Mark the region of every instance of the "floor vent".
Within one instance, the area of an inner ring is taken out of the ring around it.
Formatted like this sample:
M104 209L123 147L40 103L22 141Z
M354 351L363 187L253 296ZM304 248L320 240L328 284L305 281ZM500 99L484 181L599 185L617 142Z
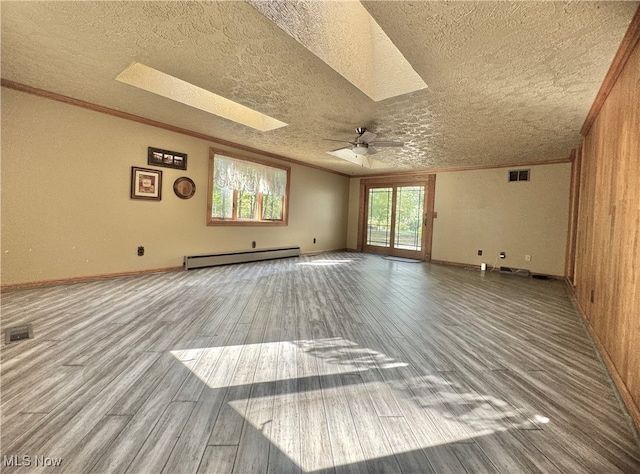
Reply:
M13 342L25 339L29 339L33 338L33 330L31 324L24 324L26 325L17 326L6 329L6 344Z

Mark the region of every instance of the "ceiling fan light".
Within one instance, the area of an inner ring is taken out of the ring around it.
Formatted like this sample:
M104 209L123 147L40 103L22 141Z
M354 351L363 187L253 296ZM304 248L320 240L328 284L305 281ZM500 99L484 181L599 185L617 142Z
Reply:
M352 149L353 154L362 155L367 154L368 150L368 146L365 144L356 144Z

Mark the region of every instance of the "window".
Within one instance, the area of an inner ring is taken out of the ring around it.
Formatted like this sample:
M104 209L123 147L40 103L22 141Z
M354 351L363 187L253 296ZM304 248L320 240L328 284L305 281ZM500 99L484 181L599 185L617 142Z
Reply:
M207 225L287 225L287 211L290 168L283 166L251 160L243 158L230 157L228 153L222 153L212 149L210 153L208 206Z
M529 169L525 169L527 170L510 170L508 175L509 179L508 177L509 182L522 181L529 181Z

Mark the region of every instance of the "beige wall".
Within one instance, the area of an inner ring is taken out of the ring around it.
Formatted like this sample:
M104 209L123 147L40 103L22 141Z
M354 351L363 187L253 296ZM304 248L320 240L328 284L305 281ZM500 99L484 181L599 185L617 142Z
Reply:
M553 275L564 275L571 167L569 163L531 166L531 182L508 183L506 168L438 173L436 181L435 210L439 215L434 221L432 260L478 265L484 261L491 269L501 251L506 252L507 258L498 261L497 265L528 269L532 272ZM351 179L347 247L356 249L360 179ZM524 260L526 254L531 255L531 261ZM483 256L476 255L479 249L483 250Z
M3 88L2 93L2 169L1 261L3 285L181 266L183 255L248 249L254 239L259 249L283 245L300 245L303 252L357 247L359 181L297 165L292 165L290 221L288 227L205 227L208 150L213 143ZM498 252L507 251L507 259L497 263L541 273L563 275L567 224L570 164L532 166L531 183L507 183L505 169L438 173L435 206L439 216L434 222L433 259L460 263L493 265ZM146 153L148 145L188 153L188 171L163 168L163 198L160 203L129 199L130 166L146 167ZM191 177L196 183L197 193L191 200L180 200L172 191L173 180L184 175ZM145 257L136 256L137 246L145 246ZM532 255L531 263L524 260L524 254ZM482 258L476 255L478 249L484 249Z
M506 252L507 259L499 259L496 265L527 269L536 273L555 275L564 275L570 180L570 163L530 167L530 182L508 182L507 168L443 173L438 174L436 184L435 209L439 216L434 221L432 259L445 261L478 265L484 261L491 269L501 251ZM476 255L479 249L483 249L483 256ZM525 255L531 255L531 261L525 261Z
M205 225L207 180L209 147L216 145L206 141L3 88L2 93L2 165L1 264L3 285L181 266L183 255L249 249L254 239L258 248L298 244L304 252L346 248L349 178L297 165L292 165L289 225L285 227L209 227ZM133 200L129 198L131 166L147 167L146 158L148 145L188 153L188 171L163 168L162 202ZM197 194L190 200L179 199L173 192L172 183L180 176L188 176L196 182ZM145 256L137 257L137 246L145 246Z

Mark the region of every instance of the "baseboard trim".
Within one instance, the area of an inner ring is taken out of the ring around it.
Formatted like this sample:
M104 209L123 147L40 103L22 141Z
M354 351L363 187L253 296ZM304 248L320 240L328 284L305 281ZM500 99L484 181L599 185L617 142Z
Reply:
M170 267L146 270L94 275L51 280L47 280L0 285L0 292L14 290L34 288L59 285L93 281L128 276L132 276L159 273L164 273L184 270L183 266L177 267ZM327 253L348 251L344 248L327 250L312 252L304 252L299 255L312 256Z
M467 268L480 270L480 265L463 263L459 262L455 262L439 260L432 259L430 262L424 262L426 263L430 263L434 264L452 266L459 267L463 267ZM491 271L488 268L487 271Z
M572 291L572 295L574 294L575 288L569 276L565 276L564 279L565 284L569 290L571 293ZM575 300L574 302L577 308L578 307L577 303Z
M466 263L437 260L432 259L430 263L438 264L443 265L461 267L477 270L481 270L481 266L476 264L472 264ZM563 275L546 274L532 271L528 270L530 274L529 278L542 277L548 277L549 279L560 280L564 280L567 278ZM493 272L500 273L500 267L496 265L495 270L492 266L488 265L487 266L486 272Z
M575 295L575 290L572 284L567 280L567 285L571 299L581 318L592 340L598 354L604 363L620 398L621 403L626 408L631 424L636 429L636 438L640 440L640 407L636 405L628 389L619 374L616 367L597 334L579 304Z
M36 288L41 287L87 282L115 278L120 277L159 273L164 273L183 270L182 266L178 267L170 267L138 271L122 272L106 274L83 276L63 279L49 280L2 285L0 285L0 291L6 291L20 289Z

